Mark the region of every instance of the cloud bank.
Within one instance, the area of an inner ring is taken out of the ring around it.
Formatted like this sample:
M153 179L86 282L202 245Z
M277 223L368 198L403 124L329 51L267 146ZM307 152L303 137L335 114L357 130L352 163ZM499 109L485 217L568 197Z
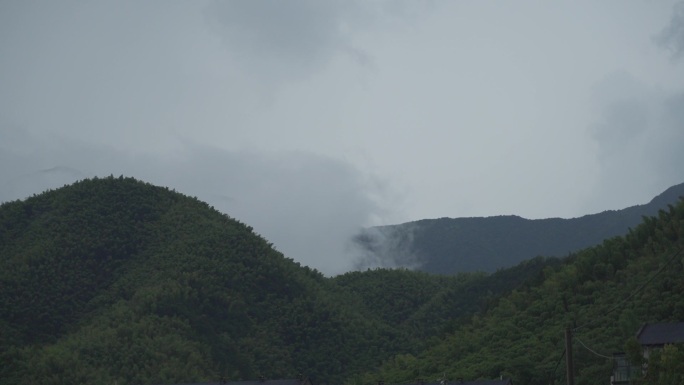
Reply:
M515 3L432 1L258 1L168 0L132 1L0 1L0 195L12 200L91 175L127 174L193 195L253 226L290 257L332 274L355 264L347 243L354 230L369 224L389 224L428 218L513 214L531 218L576 216L643 203L670 186L682 182L684 72L682 62L684 7L681 1L551 2L520 1ZM374 266L392 266L405 259L391 235L379 233L370 246L384 257L369 263Z
M670 52L673 60L680 60L684 52L684 2L678 2L673 8L673 14L670 21L670 24L657 35L655 36L654 41L662 47Z
M219 210L251 226L288 257L331 276L354 269L359 257L357 250L348 247L350 239L364 226L380 223L388 212L385 182L371 175L367 175L347 163L324 156L305 152L274 152L270 153L250 151L234 152L199 144L186 144L181 149L165 155L152 156L148 154L120 151L110 147L86 145L62 138L47 138L41 141L22 130L1 130L0 135L0 180L5 181L0 186L0 201L19 199L52 188L56 188L87 177L114 175L132 176L154 184L166 186L209 203Z

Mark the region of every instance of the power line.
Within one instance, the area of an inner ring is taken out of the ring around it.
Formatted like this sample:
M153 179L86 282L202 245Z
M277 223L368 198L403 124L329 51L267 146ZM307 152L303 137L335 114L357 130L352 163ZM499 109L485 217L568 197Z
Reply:
M568 367L568 384L574 384L573 373L572 352L567 350L572 349L571 343L573 337L586 349L593 354L600 357L612 360L616 358L602 354L601 354L590 348L573 333L581 328L594 323L601 319L602 316L573 329L566 329L566 348ZM629 300L641 291L671 264L678 255L682 252L682 248L679 248L650 278L621 301L606 312L603 313L603 318L615 310L623 306L623 304Z
M556 365L554 369L551 373L549 377L549 384L552 384L553 378L555 375L560 364L566 353L566 350L563 350L563 352L559 358Z
M583 342L578 338L575 335L574 339L578 341L583 347L592 353L600 357L607 358L613 360L614 358L614 357L601 354L590 348Z
M619 308L626 302L643 289L661 273L665 268L669 266L672 261L683 251L681 247L664 265L660 267L656 273L628 296L607 311L608 312L603 313L602 317L606 316L615 310ZM582 328L592 324L601 319L601 317L595 319L584 324L574 328L573 331L576 331Z

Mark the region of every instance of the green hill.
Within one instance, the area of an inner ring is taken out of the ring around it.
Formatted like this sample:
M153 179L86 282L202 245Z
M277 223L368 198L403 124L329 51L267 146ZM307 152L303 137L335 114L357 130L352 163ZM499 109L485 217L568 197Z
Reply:
M401 354L388 361L376 372L359 379L360 383L372 384L380 378L389 383L413 382L416 378L479 378L512 377L517 384L534 384L564 383L564 364L559 369L564 351L564 329L570 326L574 331L574 354L578 385L608 383L612 365L610 355L614 352L625 351L625 347L642 323L684 321L684 200L676 206L670 206L667 212L661 211L657 217L647 219L624 237L612 238L597 246L583 250L565 259L560 266L544 268L542 275L536 282L530 281L500 299L485 312L474 316L451 333L432 340L431 347L417 355ZM684 358L684 350L676 351L670 357ZM678 365L673 358L669 365ZM684 380L680 373L679 381Z
M643 218L657 215L658 211L678 202L680 196L684 196L684 183L671 187L647 204L634 206L622 210L610 211L570 219L554 218L532 220L514 216L427 219L398 225L376 227L365 230L355 238L355 242L370 260L390 259L400 266L409 266L434 274L452 274L479 271L491 272L514 265L522 261L538 256L564 257L585 248L600 244L606 239L623 235L642 222Z
M319 273L283 257L249 227L218 212L198 200L131 179L109 178L90 180L0 206L0 344L3 363L0 383L168 383L226 378L235 379L293 377L302 372L319 380L340 382L344 375L370 369L392 354L405 348L408 338L353 308L354 299L337 294L335 285Z
M483 312L501 296L539 278L543 268L560 265L560 260L537 257L511 268L500 270L493 274L477 273L464 273L454 276L434 275L418 271L411 271L404 269L380 269L346 273L332 279L343 289L360 298L361 303L357 308L398 329L401 334L409 336L414 340L414 345L421 349L425 343L424 338L441 335L468 320L474 314Z
M550 379L561 380L563 370L554 370L562 351L563 329L570 324L580 326L575 336L594 349L604 353L620 350L642 321L684 320L684 257L673 253L683 246L684 201L634 227L625 238L614 238L563 259L537 257L494 273L464 273L448 276L403 270L369 270L328 278L283 256L249 227L195 199L132 179L111 177L84 181L22 200L0 205L0 363L0 384L65 384L84 383L153 384L265 378L292 378L304 373L318 384L374 384L381 379L388 383L447 377L471 379L510 376L516 384L548 384ZM605 382L610 374L610 362L576 346L578 385Z

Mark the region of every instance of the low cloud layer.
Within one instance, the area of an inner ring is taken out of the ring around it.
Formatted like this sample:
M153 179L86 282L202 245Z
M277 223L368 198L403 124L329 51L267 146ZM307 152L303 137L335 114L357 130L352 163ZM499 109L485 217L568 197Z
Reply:
M414 225L406 224L402 226L381 226L364 229L353 237L348 245L348 249L354 260L354 269L361 270L376 268L396 268L400 267L404 268L413 269L419 268L423 263L420 257L413 252L414 233L416 229Z
M592 127L592 133L598 147L599 161L599 172L596 184L598 191L596 196L612 197L610 201L606 200L599 203L606 209L619 209L635 204L629 200L628 196L616 192L631 189L636 180L646 188L640 202L644 204L656 194L645 191L663 192L666 188L684 181L684 154L681 150L684 146L684 92L669 92L643 83L626 73L614 73L595 86L594 100L597 111L597 122Z
M347 239L368 224L391 224L428 218L514 214L530 218L571 217L643 203L668 187L684 181L682 152L684 111L684 5L681 1L547 2L360 1L134 0L108 1L0 1L0 199L16 199L92 175L129 175L194 195L251 225L290 257L332 274L355 266ZM370 244L380 257L367 255L369 266L393 266L406 259L393 234L377 233Z
M655 36L654 41L662 47L670 52L674 60L680 60L684 54L684 2L678 2L673 8L673 13L669 25L657 35Z
M349 240L365 226L379 223L388 212L383 182L341 161L307 152L233 152L203 145L189 144L172 153L157 156L121 151L102 146L82 145L66 139L54 138L42 141L21 130L3 130L0 146L0 178L3 182L0 188L0 201L19 199L52 188L56 188L87 177L114 175L134 176L145 181L171 188L209 203L219 210L251 226L288 257L330 275L346 272L354 268L360 257L359 251L349 247Z
M362 57L367 55L354 47L351 37L351 33L366 23L368 18L373 17L367 3L358 1L337 1L294 0L285 2L237 1L216 1L210 4L205 11L209 24L221 37L230 58L239 65L244 72L262 82L276 82L299 80L306 78L317 72L327 65L335 55L342 53L357 52Z

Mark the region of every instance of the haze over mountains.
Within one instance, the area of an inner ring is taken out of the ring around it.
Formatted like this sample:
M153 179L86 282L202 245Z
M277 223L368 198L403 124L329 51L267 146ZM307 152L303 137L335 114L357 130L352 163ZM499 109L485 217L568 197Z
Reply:
M652 216L674 204L684 195L684 183L669 188L646 204L633 206L620 210L611 210L571 219L553 218L532 220L514 216L426 219L397 225L368 228L355 237L354 241L363 252L366 259L359 260L359 266L406 267L437 274L450 274L479 271L492 272L498 269L512 266L522 261L537 256L562 257L587 247L599 244L606 239L624 234L642 222L644 216Z
M297 201L298 188L279 183L281 198L274 194L253 196L250 206L257 207L257 199L276 200L263 207L258 216L239 208L233 211L233 198L218 196L221 188L236 189L217 181L210 203L216 208L252 225L258 233L264 235L288 256L327 275L334 275L353 270L381 267L393 268L401 267L439 274L454 274L460 272L492 272L537 256L562 257L583 248L597 244L610 237L626 234L629 229L641 223L643 216L652 216L684 196L684 183L670 187L647 203L618 210L610 210L575 218L528 219L513 215L485 217L424 219L400 224L365 228L361 231L355 230L363 215L358 207L371 205L358 196L350 197L335 189L340 187L329 181L328 187L317 190L315 202ZM14 188L20 189L24 195L67 184L72 180L87 177L77 170L60 166L29 174L0 188L0 198L7 199L13 195L5 193ZM207 191L193 190L194 178L180 179L182 190L204 196ZM321 208L330 203L322 196L329 194L331 199L353 207L344 214L340 208ZM301 182L301 173L290 173L288 166L280 178ZM325 169L307 169L318 173L326 173L338 169L332 166ZM260 167L247 167L250 172L264 172ZM294 206L287 210L280 208L288 203ZM235 160L217 157L217 160L229 162ZM249 183L238 177L236 184ZM340 178L343 174L335 174L328 179ZM285 197L293 197L292 204L286 201Z
M151 385L310 377L315 385L387 385L509 377L515 385L557 385L563 383L564 331L572 327L577 385L609 384L614 352L629 351L636 330L645 322L684 322L684 202L678 189L660 204L621 210L647 201L684 178L684 0L540 1L186 0L118 1L0 1L0 385ZM649 357L647 385L684 385L684 345Z

